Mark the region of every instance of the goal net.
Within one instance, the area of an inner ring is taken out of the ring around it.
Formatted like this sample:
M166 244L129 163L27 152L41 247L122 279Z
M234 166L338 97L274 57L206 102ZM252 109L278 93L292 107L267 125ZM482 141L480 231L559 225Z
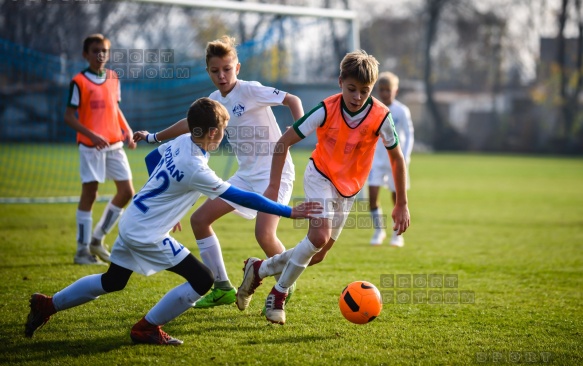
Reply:
M242 66L239 79L254 80L286 90L294 86L334 80L337 76L338 55L358 45L354 14L347 11L327 11L327 17L312 9L240 2L216 1L169 1L106 2L95 12L110 10L106 18L114 22L117 13L137 14L132 18L127 18L117 32L103 32L112 42L108 68L115 70L120 77L122 88L121 108L133 130L158 131L183 118L189 105L196 99L210 94L215 89L205 70L204 49L206 42L226 34L234 36L238 43L237 49ZM80 49L73 55L43 52L0 37L0 165L0 203L21 202L76 202L81 189L78 151L75 142L75 131L66 125L63 119L69 93L69 84L73 76L87 67L87 62L79 57ZM139 143L137 150L126 149L134 177L134 185L137 190L148 179L142 158L154 147ZM226 179L236 168L232 155L224 152L210 160L213 168ZM99 186L100 199L108 199L115 191L115 185L109 181ZM288 110L280 112L274 107L274 112L283 128L293 122ZM70 33L69 23L61 21L54 33ZM71 34L71 38L83 39L86 34Z

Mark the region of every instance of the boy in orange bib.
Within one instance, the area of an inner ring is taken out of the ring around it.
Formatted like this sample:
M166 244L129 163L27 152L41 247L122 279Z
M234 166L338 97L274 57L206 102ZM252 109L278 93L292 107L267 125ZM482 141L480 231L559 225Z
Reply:
M410 223L410 217L405 186L406 180L405 176L406 166L389 109L381 102L370 96L378 76L378 61L363 50L346 54L340 65L339 85L342 92L327 98L295 123L279 140L273 158L269 185L264 195L272 200L277 194L286 155L290 147L311 133L316 132L318 142L304 174L304 188L306 201L320 201L325 209L320 217L311 219L308 232L305 238L293 248L265 260L250 258L245 261L243 282L237 291L237 306L243 311L249 304L252 295L264 277L282 273L266 300L266 317L270 322L284 324L286 320L284 306L289 289L308 266L321 262L338 238L354 201L354 197L364 186L371 169L376 145L380 137L383 141L391 161L396 190L396 202L392 215L395 230L400 234L406 231Z
M104 236L109 233L123 212L123 208L134 195L131 172L127 157L123 149L123 141L126 140L130 149L134 149L136 145L132 138L133 133L118 105L121 99L120 84L115 72L105 69L105 65L109 59L110 41L101 34L94 34L85 38L83 46L83 57L89 62L89 67L75 76L71 81L68 103L65 115L65 122L76 131L80 155L80 172L82 184L82 190L76 216L77 226L77 249L74 259L75 264L105 264L101 260L109 262L110 253L103 243ZM99 183L104 183L106 178L114 180L117 190L116 194L107 205L101 218L92 233L92 208L97 196Z

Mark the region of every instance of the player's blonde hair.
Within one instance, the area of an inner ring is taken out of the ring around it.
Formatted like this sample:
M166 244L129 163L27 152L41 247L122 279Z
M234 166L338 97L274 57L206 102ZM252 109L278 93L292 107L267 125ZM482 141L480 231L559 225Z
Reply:
M218 57L222 58L227 56L231 56L235 59L239 59L238 58L236 47L235 38L225 35L220 38L216 40L207 43L206 50L206 64L208 68L209 60L213 57Z
M344 80L352 77L364 84L374 84L377 80L379 71L378 69L379 63L374 56L368 54L363 50L348 53L343 59L340 64L340 78Z
M189 129L194 137L202 137L208 133L211 129L222 128L226 127L226 125L230 117L228 112L222 104L207 97L203 97L198 99L192 103L187 113L187 118Z
M103 35L99 33L95 33L88 36L84 39L83 44L83 52L88 54L91 44L99 42L99 43L103 43L107 45L110 48L111 44L110 40Z
M392 88L390 89L398 89L399 85L399 78L395 74L391 72L385 71L380 74L378 80L378 84L381 85L386 85L390 87Z

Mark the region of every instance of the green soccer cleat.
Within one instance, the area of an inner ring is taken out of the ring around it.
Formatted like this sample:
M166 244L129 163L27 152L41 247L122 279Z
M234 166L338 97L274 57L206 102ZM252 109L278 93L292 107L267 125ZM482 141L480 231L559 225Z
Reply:
M227 305L235 303L236 299L236 289L224 290L216 288L213 288L210 292L196 302L194 308L208 308L223 305Z
M296 283L294 282L290 288L289 288L287 296L285 299L285 306L288 303L292 295L296 288ZM266 315L266 306L264 305L263 309L262 307L261 315L264 316Z

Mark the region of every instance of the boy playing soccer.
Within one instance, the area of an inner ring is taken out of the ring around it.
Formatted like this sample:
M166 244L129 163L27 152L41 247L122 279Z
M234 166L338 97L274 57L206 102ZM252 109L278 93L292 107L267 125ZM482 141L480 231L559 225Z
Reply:
M272 152L277 141L282 135L270 106L284 105L289 108L295 121L303 115L303 108L299 97L271 87L264 86L257 82L240 80L237 78L241 65L238 60L235 39L225 36L219 39L208 43L206 50L207 71L213 83L218 88L208 97L223 104L230 113L230 125L226 132L228 140L237 158L238 170L228 181L232 185L243 190L263 194L269 181ZM191 222L203 262L213 271L215 277L213 290L196 303L195 308L204 308L235 303L236 291L229 280L222 256L219 240L211 226L216 220L232 211L247 219L256 218L255 235L257 240L267 257L284 252L285 248L276 233L279 217L249 209L227 200L212 200L208 199L192 215ZM290 200L295 176L294 167L290 154L287 152L278 193L272 199L287 206ZM189 131L185 119L164 130L148 136L146 131L135 132L138 138L152 143L175 137Z
M389 110L384 104L370 96L378 76L378 61L363 50L346 54L340 65L339 85L343 91L326 99L295 123L278 141L280 145L274 154L269 186L264 195L268 198L276 197L285 156L290 147L311 133L316 132L318 141L304 175L304 190L307 201L323 202L323 212L319 217L311 219L307 236L293 248L266 260L251 257L245 261L243 281L237 292L237 305L240 310L247 308L254 292L264 277L280 273L280 277L265 301L267 321L284 324L286 320L284 306L289 288L299 277L308 266L322 261L339 236L356 195L363 187L370 171L378 137L382 139L390 157L396 188L396 203L392 213L394 228L398 234L405 232L410 222L405 185L405 161L398 143L398 139Z
M405 105L396 99L399 86L399 78L394 74L390 72L384 72L379 75L377 84L379 97L380 101L390 108L391 113L405 160L407 169L407 174L406 189L410 189L409 168L414 141L414 129L409 108ZM383 223L383 214L379 199L380 187L386 187L391 191L393 206L396 202L396 191L391 168L391 164L385 151L386 149L380 139L377 144L372 167L368 179L369 200L374 232L370 242L371 245L381 245L386 237L386 233ZM393 230L390 241L390 245L396 247L404 247L404 240L402 235L397 235Z
M105 65L109 58L110 41L101 34L94 34L85 38L83 46L83 57L89 62L89 67L74 77L71 83L69 99L65 114L65 122L77 132L77 142L79 146L82 190L76 216L77 226L77 249L74 259L75 264L105 264L95 257L95 255L108 262L110 254L103 243L104 236L109 233L123 212L123 208L134 195L131 172L127 157L123 149L123 141L126 140L130 149L134 149L136 145L132 138L133 133L118 105L121 98L119 81L115 72L105 69ZM104 183L106 178L114 180L117 191L115 195L107 205L100 220L92 232L92 208L97 196L99 182Z
M253 209L292 218L309 217L322 211L313 201L293 208L273 202L258 194L240 190L219 178L208 166L208 151L213 151L219 146L229 119L229 114L221 104L205 97L193 102L188 111L187 120L191 132L159 147L157 152L162 156L147 182L134 198L119 223L119 234L112 249L110 266L105 274L96 274L83 277L51 297L38 293L31 295L30 310L25 327L25 335L30 337L57 312L97 299L101 295L124 289L133 271L148 276L165 269L183 276L187 282L172 289L131 329L130 338L137 343L179 345L181 341L170 336L162 330L161 326L172 320L193 306L196 301L212 287L213 273L169 234L175 223L183 217L202 194L212 199L220 197Z

